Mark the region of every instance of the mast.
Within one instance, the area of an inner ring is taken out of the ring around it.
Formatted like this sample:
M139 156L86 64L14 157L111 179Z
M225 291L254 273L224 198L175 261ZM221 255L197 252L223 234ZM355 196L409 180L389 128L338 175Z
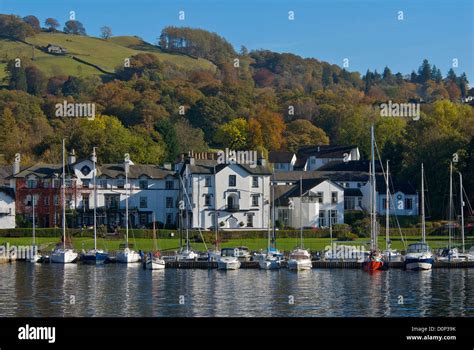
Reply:
M463 190L462 175L459 171L460 185L460 200L461 220L461 227L462 247L462 253L465 253L465 246L464 227L464 214L463 209L464 205L463 196Z
M63 139L62 142L62 221L63 241L63 248L65 251L66 247L66 233L65 235L66 227L66 222L65 207L66 203L65 196L65 139Z
M450 174L449 203L449 225L448 229L449 235L449 239L448 248L451 249L452 245L452 237L453 213L453 192L452 173L452 161L450 164Z
M426 243L426 235L425 218L425 214L424 195L424 167L422 162L421 167L421 207L422 227L422 242L425 243Z
M33 195L32 198L32 213L33 217L32 222L33 225L32 226L33 244L33 248L35 245L35 195Z
M97 222L96 218L97 212L96 213L97 203L97 196L96 175L96 160L97 162L95 147L93 147L92 162L93 160L93 185L94 191L93 189L94 203L93 215L94 241L94 250L97 251Z
M386 214L386 224L385 222L386 230L386 249L388 250L390 249L389 236L389 203L390 199L389 182L389 162L387 159L386 164L386 204L385 208Z
M156 229L155 220L155 214L153 210L152 220L153 218L153 240L154 250L156 251L158 250L157 247Z
M376 241L377 237L376 228L376 189L375 166L375 147L374 142L375 144L374 133L374 124L372 124L371 129L371 151L372 173L372 209L371 207L372 213L372 249L375 250L377 246L377 242Z
M126 214L125 218L126 234L126 247L127 249L129 245L128 242L128 233L129 235L128 226L128 194L129 196L128 189L128 179L129 163L127 157L125 159L124 169L125 167L125 204Z
M303 197L302 188L302 176L300 176L300 242L302 250L304 248L303 237L303 230L302 215L303 217L302 208L302 201Z
M276 243L276 237L275 218L276 218L275 213L275 192L274 173L274 169L273 171L272 177L273 183L271 184L272 194L272 227L273 229L271 241L269 243L269 249L271 246L275 247Z

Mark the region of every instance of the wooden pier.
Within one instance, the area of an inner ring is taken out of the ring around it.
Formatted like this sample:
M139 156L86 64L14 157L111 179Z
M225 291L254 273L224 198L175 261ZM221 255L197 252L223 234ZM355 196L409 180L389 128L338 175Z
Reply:
M194 269L217 269L217 262L213 261L212 262L206 261L166 261L166 268ZM241 269L259 269L259 264L255 261L250 261L248 262L241 262Z

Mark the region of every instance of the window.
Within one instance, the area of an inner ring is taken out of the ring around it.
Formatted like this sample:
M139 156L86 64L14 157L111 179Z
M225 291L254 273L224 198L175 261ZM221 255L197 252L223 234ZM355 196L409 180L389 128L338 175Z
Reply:
M333 225L337 223L337 210L329 210L330 220L331 225Z
M66 207L71 207L72 205L73 198L71 194L67 194L66 197Z
M252 195L252 206L259 206L259 196L257 195Z
M61 184L60 179L56 178L54 179L53 179L52 183L52 187L55 188L60 188L61 186Z
M354 210L355 208L355 197L344 197L344 209L347 210Z
M314 165L316 163L316 159L312 157L311 156L310 163L310 164Z
M140 198L140 208L146 208L148 207L147 202L147 197L143 196L141 197Z
M322 192L317 192L315 198L316 196L316 201L321 204L323 203L324 199L324 193Z
M338 202L338 193L336 192L332 192L331 195L331 203L333 204L337 204Z
M253 227L253 215L248 214L247 217L247 227Z
M360 182L358 182L357 185L358 188L361 188L363 184Z
M44 179L43 182L42 186L44 187L42 188L49 188L51 183L51 180L49 179Z
M413 202L412 198L405 198L405 209L408 210L412 210L413 208Z
M37 181L34 179L30 179L28 180L27 181L27 188L33 189L37 187Z
M252 179L252 187L257 188L259 187L259 180L258 176L253 176Z
M90 182L90 180L88 179L83 179L82 182L82 186L85 188L89 188Z
M324 227L326 226L325 221L325 212L324 210L320 210L319 215L318 221L319 227Z
M361 208L362 208L362 197L358 197L358 207Z
M145 225L148 223L148 214L146 213L140 213L139 219L140 223L140 225L144 226Z
M211 206L211 195L207 194L205 194L204 197L204 206Z
M120 188L124 188L125 184L125 180L123 179L118 179L117 182L117 187Z
M59 197L58 195L54 195L53 200L53 202L55 206L59 205Z
M101 179L99 180L100 186L100 187L105 188L107 188L107 179Z
M173 198L171 197L166 197L166 208L173 208Z
M166 219L166 225L170 226L171 224L172 226L172 214L167 214Z
M172 190L174 188L174 184L172 180L167 180L165 184L165 188L168 190Z
M140 179L142 180L139 180L139 188L142 189L147 189L148 187L148 180L144 179Z
M207 187L211 187L211 178L210 176L206 176L205 179L205 185L203 186Z
M65 179L65 187L67 188L71 188L72 186L72 179L68 178L70 179Z
M83 194L82 197L83 204L83 208L86 210L89 210L89 195L87 194Z
M119 206L120 195L105 195L106 208L109 209L117 209Z
M235 187L236 185L236 175L229 175L229 186Z
M43 205L45 206L49 206L49 197L47 196L46 195L43 199Z

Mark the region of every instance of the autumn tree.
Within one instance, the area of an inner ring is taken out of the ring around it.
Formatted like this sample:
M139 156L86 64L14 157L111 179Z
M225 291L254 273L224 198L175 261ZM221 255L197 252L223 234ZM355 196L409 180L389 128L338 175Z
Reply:
M48 30L53 32L57 30L58 27L59 29L60 24L56 19L52 18L47 18L45 21L45 26L46 26Z
M78 21L74 20L70 20L66 22L64 28L64 32L67 34L82 35L86 35L86 31L82 23Z
M41 31L40 20L39 22L38 18L32 15L27 15L29 16L23 17L23 21L29 25L30 25L33 30L38 33L39 32Z
M307 120L300 119L292 122L288 124L287 128L284 134L286 142L286 149L290 151L295 152L300 148L304 146L317 145L325 145L329 144L329 139L323 130L317 127Z

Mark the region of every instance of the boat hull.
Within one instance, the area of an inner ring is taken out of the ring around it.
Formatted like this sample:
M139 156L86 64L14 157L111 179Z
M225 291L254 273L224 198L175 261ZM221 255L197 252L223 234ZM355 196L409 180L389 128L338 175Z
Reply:
M62 264L68 263L72 263L77 259L78 255L77 253L72 250L65 249L67 250L63 251L65 250L57 251L53 252L50 259L52 263L64 263Z
M136 252L132 250L127 250L129 251L122 251L118 252L116 258L117 262L122 263L139 263L141 259L140 255Z
M218 261L217 264L218 269L221 270L235 270L240 269L241 264L240 261Z
M150 260L147 260L145 266L146 269L151 270L160 270L165 269L166 264L164 260L160 259L154 259Z
M308 270L312 269L312 264L311 260L289 260L287 265L289 270L298 271Z
M102 253L98 252L96 253L86 253L81 255L81 261L86 264L95 264L97 265L104 264L107 259L108 259L108 254L106 253Z
M434 259L429 258L431 259L406 259L405 262L405 269L408 270L413 270L417 271L424 270L430 270L432 267L434 260Z

